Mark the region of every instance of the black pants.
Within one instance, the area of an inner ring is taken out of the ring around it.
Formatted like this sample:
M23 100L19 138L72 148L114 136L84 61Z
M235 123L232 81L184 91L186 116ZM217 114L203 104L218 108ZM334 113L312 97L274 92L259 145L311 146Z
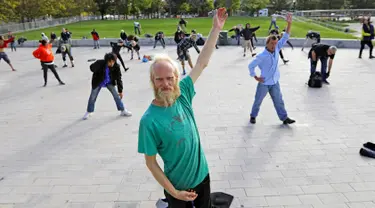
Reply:
M362 40L361 43L360 53L359 56L362 56L363 48L364 50L365 45L368 45L370 49L370 56L372 56L373 46L373 45L371 40L367 41Z
M210 178L208 174L203 181L193 189L198 195L196 199L194 200L194 204L195 208L211 208L211 201L210 196L211 192L210 187ZM192 202L188 202L179 200L174 198L170 194L165 191L164 192L164 193L168 201L168 208L191 208L193 207Z
M281 59L284 60L284 56L283 55L282 50L280 50L279 53Z
M125 71L126 67L120 54L121 53L116 53L117 58L119 59Z
M57 80L61 83L62 82L55 68L55 65L53 64L49 64L47 65L43 63L41 64L42 66L43 72L45 84L47 83L47 75L48 69L50 69L54 75Z

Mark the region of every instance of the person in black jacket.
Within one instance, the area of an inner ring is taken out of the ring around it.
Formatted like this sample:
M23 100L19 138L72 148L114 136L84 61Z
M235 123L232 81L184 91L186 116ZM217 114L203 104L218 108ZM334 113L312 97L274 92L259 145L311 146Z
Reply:
M309 30L306 35L306 39L302 47L301 51L303 51L305 46L307 45L310 40L314 42L311 44L320 43L321 37L319 32L317 32Z
M156 47L157 42L161 41L160 42L163 48L165 48L164 33L162 31L158 31L155 35L155 39L154 46L153 48L157 48Z
M246 52L248 48L249 49L253 57L254 56L257 54L253 52L253 48L252 41L253 33L261 27L259 26L254 28L250 28L250 23L247 23L245 27L240 33L244 38L244 57L246 56Z
M125 71L126 72L129 68L126 67L120 54L120 51L122 47L125 47L129 49L127 50L131 50L132 49L128 46L125 46L123 40L121 39L119 39L116 44L115 42L110 42L110 44L112 48L112 53L114 53L120 61Z
M374 32L374 26L371 24L370 19L371 18L365 18L362 27L362 34L361 45L360 49L359 58L362 58L362 53L365 46L366 45L368 45L370 50L369 57L371 59L375 58L372 53L373 51L373 47L372 40L373 40L375 35Z
M228 31L229 32L234 31L235 33L235 37L237 41L237 45L240 45L241 34L242 26L240 25L236 26L233 27L233 28Z
M125 31L123 30L121 30L120 37L123 41L125 46L127 46L129 45L127 38L127 35ZM127 52L128 50L128 54L131 50L131 48L130 47L126 47L128 48Z
M121 111L121 116L130 116L133 114L127 110L122 101L123 95L123 89L122 76L121 72L120 67L116 62L117 56L113 53L108 53L104 56L104 60L98 60L90 65L90 69L93 73L92 78L92 88L90 96L88 102L87 111L83 118L85 120L89 118L94 111L96 99L102 87L106 87L111 93L116 103L118 111ZM117 85L118 92L114 87Z
M179 43L184 37L184 33L178 25L177 30L175 33L174 40L176 43L176 44L180 44Z

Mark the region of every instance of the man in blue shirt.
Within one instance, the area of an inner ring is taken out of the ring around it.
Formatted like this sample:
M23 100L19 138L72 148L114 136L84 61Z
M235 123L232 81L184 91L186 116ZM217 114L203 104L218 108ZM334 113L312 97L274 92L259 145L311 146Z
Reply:
M295 120L289 118L285 109L284 103L281 92L279 82L280 77L280 73L278 68L279 52L290 36L290 32L292 20L292 15L289 13L286 18L288 24L287 29L282 38L279 41L276 35L271 35L267 37L266 46L265 50L257 55L253 61L249 64L248 68L250 72L250 76L255 78L258 83L255 98L250 117L250 122L255 125L256 121L256 118L260 109L261 104L264 98L267 94L269 92L280 120L285 124L291 124L295 122ZM257 66L260 68L261 74L260 76L256 76L255 69Z

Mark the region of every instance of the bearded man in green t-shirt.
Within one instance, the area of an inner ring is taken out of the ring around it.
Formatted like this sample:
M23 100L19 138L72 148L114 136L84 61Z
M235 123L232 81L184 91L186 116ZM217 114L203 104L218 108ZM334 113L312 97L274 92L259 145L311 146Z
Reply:
M156 179L163 188L167 199L169 208L191 208L192 204L197 208L211 208L210 193L210 181L207 161L203 150L200 143L200 138L192 107L192 101L195 94L194 84L208 63L216 44L220 32L223 27L227 17L226 11L223 7L214 13L213 22L213 26L206 42L191 73L180 81L180 74L177 63L167 56L161 56L156 58L150 69L150 78L153 86L155 98L142 117L140 122L138 144L138 152L145 154L146 165ZM160 167L156 159L156 154L160 155L164 163L164 172Z

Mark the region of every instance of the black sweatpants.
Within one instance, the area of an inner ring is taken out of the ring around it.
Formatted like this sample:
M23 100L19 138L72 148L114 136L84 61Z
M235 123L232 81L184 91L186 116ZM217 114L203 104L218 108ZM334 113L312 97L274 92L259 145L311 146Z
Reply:
M211 200L210 196L211 192L210 187L210 178L208 174L203 181L193 189L198 195L194 202L193 201L195 208L211 208ZM179 200L175 198L165 191L164 192L164 193L168 201L168 208L192 208L192 202L188 202Z
M126 67L120 54L121 53L116 53L117 58L119 59L125 71Z
M48 69L50 69L54 75L57 80L61 83L62 82L55 68L55 65L53 64L46 64L42 63L41 66L42 64L43 74L45 83L46 85L47 81Z
M361 42L360 55L361 57L362 55L363 50L366 44L367 46L368 44L370 51L370 56L372 56L373 46L372 42L371 40L367 41L362 40Z

